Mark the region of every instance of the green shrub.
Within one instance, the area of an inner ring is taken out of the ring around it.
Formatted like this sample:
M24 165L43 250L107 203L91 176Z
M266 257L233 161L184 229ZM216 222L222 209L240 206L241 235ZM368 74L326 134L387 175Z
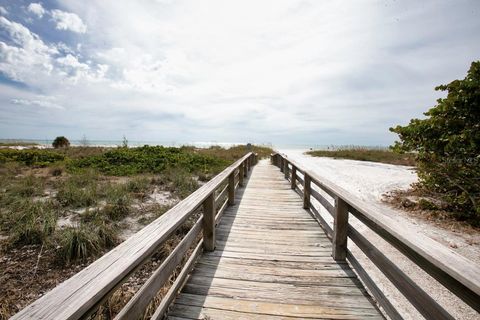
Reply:
M57 149L58 148L65 148L70 146L70 142L69 141L66 137L62 136L59 136L55 138L52 144L53 147Z
M6 162L10 161L13 162L18 162L28 166L45 166L61 161L65 160L65 156L61 154L51 151L47 150L33 149L17 150L13 149L0 149L0 156L3 160L1 161Z
M186 149L169 147L155 146L145 146L134 148L117 148L109 150L102 154L72 160L68 167L72 172L84 168L94 168L105 174L114 175L130 175L144 173L160 173L172 168L182 168L190 172L207 172L218 171L219 168L222 169L229 163L225 160L192 152Z
M408 125L389 129L398 134L400 139L392 148L399 152L408 152L413 151L417 153L417 169L421 187L433 192L450 204L452 211L461 212L460 219L468 220L474 224L480 225L480 61L472 63L465 80L456 80L447 85L441 85L435 90L448 91L447 98L437 99L437 105L427 111L425 119L412 119Z

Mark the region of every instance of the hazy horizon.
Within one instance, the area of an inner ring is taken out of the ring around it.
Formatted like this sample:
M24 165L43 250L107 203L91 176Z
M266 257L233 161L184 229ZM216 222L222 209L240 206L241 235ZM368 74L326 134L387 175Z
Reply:
M121 140L124 134L130 141L235 141L292 145L390 145L396 137L387 128L420 116L444 94L434 91L434 87L464 77L472 61L480 59L480 2L472 0L382 1L329 2L309 1L211 1L207 2L158 0L124 1L69 1L65 0L15 1L0 0L0 139L50 139L62 135L74 140L85 136L92 140Z

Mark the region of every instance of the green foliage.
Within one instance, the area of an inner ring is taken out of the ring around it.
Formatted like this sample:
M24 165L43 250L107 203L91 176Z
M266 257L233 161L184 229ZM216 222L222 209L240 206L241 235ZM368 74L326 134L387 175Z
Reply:
M126 189L130 192L137 193L144 193L148 191L150 189L151 185L151 179L148 178L144 176L138 176L140 177L135 177L130 179L127 183L126 185Z
M98 254L102 249L101 241L97 233L93 230L85 225L81 224L80 226L67 227L59 231L56 236L58 245L60 246L59 251L59 257L61 261L67 264L73 261L81 260L85 260L89 257Z
M55 205L51 201L46 202L34 201L27 199L16 203L11 212L14 225L10 239L12 243L31 244L40 244L45 242L48 236L54 232L58 215L58 211Z
M465 79L452 81L451 84L438 86L435 90L448 91L447 98L437 99L437 105L427 111L425 119L412 119L408 125L389 129L398 134L400 139L392 148L399 152L417 152L418 173L420 180L420 185L430 191L435 192L451 205L451 209L461 213L459 217L470 221L476 224L480 224L480 61L472 63Z
M69 141L66 137L62 136L57 136L59 137L56 137L52 144L53 147L57 149L58 148L65 148L70 146L70 142Z
M101 189L98 173L93 170L82 170L81 172L71 175L68 179L64 180L59 183L56 198L59 203L65 207L79 208L92 206L96 204L101 197L102 193L102 187Z
M182 148L178 148L157 146L144 146L136 148L117 148L109 150L102 154L74 160L69 164L69 168L72 172L82 168L94 168L105 174L114 175L130 175L144 173L159 173L171 168L183 168L189 172L193 173L200 172L217 171L228 163L224 160L195 153Z
M410 153L411 154L401 154L393 152L389 150L372 149L364 148L347 148L349 149L329 150L320 150L310 151L306 153L310 155L318 157L330 157L342 159L348 159L362 161L368 161L392 164L399 165L405 165L414 166L415 162L414 155Z
M165 172L159 177L160 182L165 185L166 189L177 195L178 197L182 199L186 197L196 190L199 186L198 182L193 175L185 170L180 168L176 168Z
M35 149L18 150L14 149L0 149L0 163L10 162L18 162L28 166L46 166L64 160L65 156L61 154L47 150Z
M124 194L114 198L107 202L107 204L103 207L101 211L110 219L116 221L120 220L126 217L130 213L131 199L128 194Z
M5 191L13 195L20 197L27 197L38 196L43 194L44 186L44 179L36 177L32 175L29 175L25 177L19 177L12 180L7 187Z
M98 218L86 223L81 223L80 225L68 227L58 231L55 235L55 241L59 248L58 254L61 262L68 264L77 261L84 261L88 258L97 255L106 249L116 246L119 242L118 234L114 226L103 219Z

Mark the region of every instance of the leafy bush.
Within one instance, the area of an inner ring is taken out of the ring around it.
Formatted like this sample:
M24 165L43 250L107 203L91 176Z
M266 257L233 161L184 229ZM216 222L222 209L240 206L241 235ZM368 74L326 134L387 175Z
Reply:
M109 150L102 154L73 160L69 165L70 171L75 171L82 168L94 168L105 174L114 175L130 175L144 173L159 173L164 171L168 168L183 168L189 172L207 172L220 170L229 163L225 160L195 153L182 148L155 146L145 146L136 148L117 148Z
M437 99L437 105L427 111L425 119L412 119L407 126L398 126L389 130L398 134L400 139L392 148L399 152L417 151L417 168L420 181L420 186L435 193L449 203L453 211L460 212L459 217L480 225L480 61L472 63L465 79L452 81L451 84L438 86L435 90L448 91L447 98Z
M66 137L62 136L57 136L59 137L56 137L52 144L53 147L57 149L58 148L65 148L70 146L70 142L69 141Z
M61 161L65 160L65 156L61 154L47 150L33 149L20 150L10 149L0 149L0 159L3 159L2 162L9 162L7 161L18 162L24 164L28 166L45 166Z

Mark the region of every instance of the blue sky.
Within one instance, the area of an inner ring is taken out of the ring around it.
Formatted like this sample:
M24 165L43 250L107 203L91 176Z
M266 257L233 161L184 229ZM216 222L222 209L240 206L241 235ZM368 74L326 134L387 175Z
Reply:
M25 138L52 139L60 134L78 140L84 135L91 140L120 140L124 134L131 140L150 140L175 142L216 141L286 144L343 144L388 145L396 138L387 130L390 126L407 123L412 117L419 117L443 94L434 91L434 87L465 76L471 62L480 59L480 0L375 1L219 1L158 0L46 1L0 0L0 138Z

